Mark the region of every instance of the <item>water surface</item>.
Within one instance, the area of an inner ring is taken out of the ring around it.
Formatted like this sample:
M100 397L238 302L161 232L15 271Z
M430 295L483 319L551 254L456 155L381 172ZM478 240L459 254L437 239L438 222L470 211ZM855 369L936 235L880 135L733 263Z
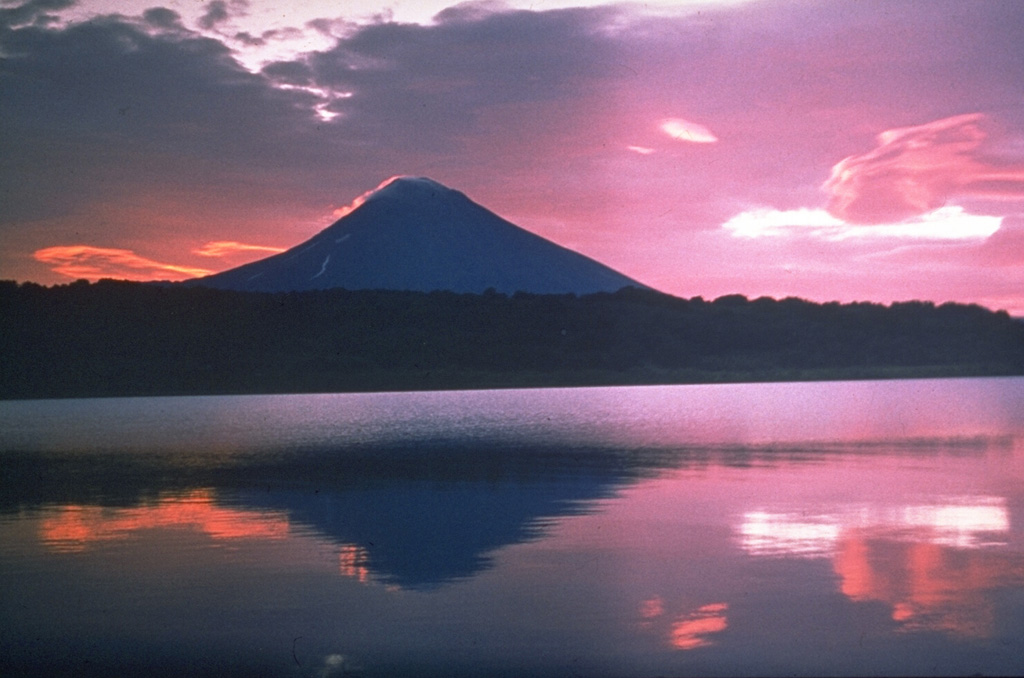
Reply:
M0 668L4 675L604 675L1018 674L1024 667L1024 378L376 394L113 399L0 402Z

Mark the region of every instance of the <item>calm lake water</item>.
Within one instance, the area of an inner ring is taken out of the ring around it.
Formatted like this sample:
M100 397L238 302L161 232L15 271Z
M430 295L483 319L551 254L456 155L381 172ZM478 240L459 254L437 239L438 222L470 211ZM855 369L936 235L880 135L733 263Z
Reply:
M0 402L0 669L1 675L548 676L1018 674L1024 671L1024 378L373 394L162 398Z

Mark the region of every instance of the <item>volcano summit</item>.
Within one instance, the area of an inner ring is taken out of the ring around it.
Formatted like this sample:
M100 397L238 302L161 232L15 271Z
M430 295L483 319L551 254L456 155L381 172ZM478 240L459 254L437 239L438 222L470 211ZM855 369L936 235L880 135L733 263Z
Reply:
M396 177L355 201L352 210L316 236L280 254L189 282L193 284L230 290L278 292L339 288L425 291L445 290L464 293L481 293L490 288L499 292L562 293L586 294L643 285L593 260L518 227L468 199L465 195L427 178Z

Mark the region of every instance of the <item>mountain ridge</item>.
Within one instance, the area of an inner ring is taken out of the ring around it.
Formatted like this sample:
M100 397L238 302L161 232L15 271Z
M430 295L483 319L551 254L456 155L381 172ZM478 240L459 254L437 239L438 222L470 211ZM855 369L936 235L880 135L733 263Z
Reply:
M476 203L462 193L426 177L397 176L356 199L347 213L317 234L287 251L216 274L192 280L186 284L244 291L282 292L340 288L483 293L490 288L498 292L559 293L585 294L646 286L588 257L529 232Z

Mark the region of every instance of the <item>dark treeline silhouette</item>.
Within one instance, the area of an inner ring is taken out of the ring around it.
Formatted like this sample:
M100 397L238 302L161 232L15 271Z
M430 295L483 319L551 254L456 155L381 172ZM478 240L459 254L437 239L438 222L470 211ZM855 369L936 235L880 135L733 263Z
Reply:
M474 294L331 290L295 293L254 293L104 280L50 287L0 280L0 398L18 398L177 394L310 392L647 383L1024 374L1024 324L1006 314L971 305L911 301L887 306L871 303L819 304L793 298L779 300L731 295L711 301L679 298L636 288L590 295Z

